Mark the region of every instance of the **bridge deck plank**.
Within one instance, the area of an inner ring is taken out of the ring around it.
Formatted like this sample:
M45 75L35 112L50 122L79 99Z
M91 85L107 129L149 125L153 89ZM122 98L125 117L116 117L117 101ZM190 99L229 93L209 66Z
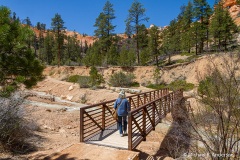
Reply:
M98 145L107 146L117 148L124 149L128 149L128 137L127 135L122 137L121 138L119 132L117 128L117 124L115 124L115 125L108 129L107 129L100 133L96 135L87 141L85 142L88 143Z

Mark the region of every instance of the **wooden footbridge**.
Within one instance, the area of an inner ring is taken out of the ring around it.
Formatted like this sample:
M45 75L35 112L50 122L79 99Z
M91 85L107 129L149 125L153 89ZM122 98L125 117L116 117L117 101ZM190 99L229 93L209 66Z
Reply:
M180 90L174 92L170 92L169 89L165 89L161 90L157 90L134 95L127 97L131 107L131 110L128 115L128 136L120 137L117 127L117 122L113 119L112 114L114 109L113 107L115 100L100 103L80 108L80 142L90 143L95 144L118 148L121 148L131 150L135 149L141 142L146 140L146 136L153 130L155 130L155 126L169 113L170 113L175 104L175 102L183 97L183 92Z

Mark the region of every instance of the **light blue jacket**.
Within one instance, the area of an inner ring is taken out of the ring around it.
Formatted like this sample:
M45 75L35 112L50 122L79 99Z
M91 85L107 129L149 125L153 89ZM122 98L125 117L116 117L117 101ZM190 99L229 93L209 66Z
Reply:
M130 105L127 99L126 98L124 99L119 98L115 101L114 105L114 109L116 109L118 105L118 116L127 116L129 111L131 110ZM121 101L122 99L122 103Z

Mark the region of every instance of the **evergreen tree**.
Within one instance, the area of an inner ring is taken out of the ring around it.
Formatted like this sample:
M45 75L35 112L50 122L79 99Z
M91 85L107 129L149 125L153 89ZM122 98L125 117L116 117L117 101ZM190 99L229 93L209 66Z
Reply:
M158 27L154 26L150 28L149 35L149 41L148 45L149 49L150 52L153 57L153 59L155 59L157 67L159 64L158 57L160 52L159 51L160 37L160 33Z
M65 27L64 26L64 22L61 17L61 14L60 16L57 12L57 15L56 13L53 19L52 17L52 24L51 22L52 29L55 34L56 39L57 43L57 48L58 52L57 56L58 58L57 57L58 61L58 67L60 66L61 62L61 51L63 46L64 40L64 31Z
M110 48L107 53L107 64L113 65L117 65L118 59L119 59L119 55L115 44L112 44L110 47Z
M198 34L197 37L198 37L196 46L200 47L199 48L199 53L202 53L203 51L204 45L204 41L207 41L208 43L208 31L209 19L212 13L212 11L209 5L206 0L194 0L193 2L194 6L193 11L194 9L194 18L197 20L195 21L200 23L197 25L201 27L197 27L194 29L199 29L194 33ZM207 46L208 48L208 44L207 42ZM197 52L195 53L198 54ZM197 49L195 50L197 51Z
M147 47L148 45L148 31L145 25L143 23L140 27L139 25L139 33L137 37L135 38L138 38L139 44L139 50L141 50Z
M227 51L227 45L228 41L232 40L234 32L238 31L237 30L237 27L229 14L228 10L224 9L221 3L219 3L219 4L215 6L214 14L213 14L210 25L210 32L212 36L214 39L215 46L218 46L218 49L221 50L223 46L225 51L226 49Z
M101 47L101 51L105 56L108 51L112 43L112 38L114 34L114 30L116 26L115 27L112 23L112 20L115 19L114 11L113 6L114 5L110 3L109 0L108 0L103 8L103 12L101 12L96 20L94 27L96 27L96 29L94 32L96 37L98 37L99 44Z
M83 60L84 64L87 66L100 66L102 65L103 57L100 53L100 48L99 41L96 41L91 48L90 46L89 49L88 49L86 54Z
M130 10L129 8L129 13L127 18L125 22L126 22L126 33L129 37L131 33L132 34L135 34L136 46L137 63L140 64L140 59L139 52L140 54L139 47L140 49L139 42L140 44L139 32L141 25L142 22L147 21L148 21L149 18L145 16L145 9L141 3L136 0L134 0L134 2L132 4Z
M33 35L33 31L28 28L21 25L19 21L12 21L12 18L10 16L11 12L7 7L0 6L0 62L0 85L4 88L1 92L1 96L7 96L12 91L17 88L18 84L21 83L25 84L28 87L34 86L41 76L43 70L43 66L40 63L35 57L32 51L28 46L27 42L29 37Z
M188 51L189 54L190 52L190 50L193 45L192 36L193 36L192 32L191 27L193 20L193 7L191 1L189 1L187 6L185 7L184 8L183 14L181 20L181 49L183 50Z
M77 35L75 32L73 36L67 36L66 40L65 49L65 54L66 52L65 56L66 56L64 61L66 64L71 65L71 62L75 62L79 61L80 55L80 51L81 53L80 48L79 41L77 39Z
M118 60L119 65L124 66L128 66L126 67L133 66L136 58L135 56L134 49L127 45L123 45L125 46L122 46L120 53L119 62Z
M149 50L149 48L145 47L147 48L142 49L140 53L140 63L143 67L144 66L148 65L149 62L151 57Z
M32 26L32 25L31 21L29 17L27 17L27 18L23 20L23 24L26 24L28 26Z
M164 30L163 35L163 40L161 48L164 53L168 55L168 62L170 65L171 61L171 55L175 54L176 53L180 50L180 35L178 27L178 23L180 23L175 19L171 21L170 24L167 29Z
M43 46L44 44L44 46L41 53L40 52L42 59L42 61L46 62L48 65L52 64L54 57L53 52L54 54L54 43L55 45L54 37L51 32L48 31L44 40Z
M89 74L90 74L90 82L92 87L95 86L97 86L104 82L103 76L97 72L99 71L97 69L95 66L91 66Z

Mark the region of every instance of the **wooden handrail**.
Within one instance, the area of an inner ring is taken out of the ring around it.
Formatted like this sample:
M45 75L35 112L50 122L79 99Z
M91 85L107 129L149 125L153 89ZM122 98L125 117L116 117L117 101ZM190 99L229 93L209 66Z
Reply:
M141 142L146 140L146 137L151 130L155 130L155 127L161 120L163 118L167 115L168 112L169 114L174 106L174 102L179 100L183 98L183 91L181 90L177 90L179 91L169 93L150 102L135 109L134 109L128 113L128 150L132 150L138 146ZM146 126L147 122L150 125ZM139 118L139 113L141 116L141 118ZM133 129L135 129L135 132L133 132ZM142 126L139 125L142 124Z
M87 137L89 137L93 136L98 133L102 131L116 123L112 116L113 110L115 108L113 108L115 100L112 100L108 101L95 104L89 106L81 107L80 110L80 142L83 142L88 139L84 139L85 135L91 135ZM153 99L162 97L163 96L169 93L169 89L165 89L161 90L156 90L133 95L126 97L128 100L130 104L132 111L140 106L147 104L145 103L150 103ZM97 131L93 130L90 130L95 127L98 126L98 130ZM84 127L86 122L88 124L88 128ZM96 117L102 117L100 118L94 118ZM91 123L88 122L90 121Z

